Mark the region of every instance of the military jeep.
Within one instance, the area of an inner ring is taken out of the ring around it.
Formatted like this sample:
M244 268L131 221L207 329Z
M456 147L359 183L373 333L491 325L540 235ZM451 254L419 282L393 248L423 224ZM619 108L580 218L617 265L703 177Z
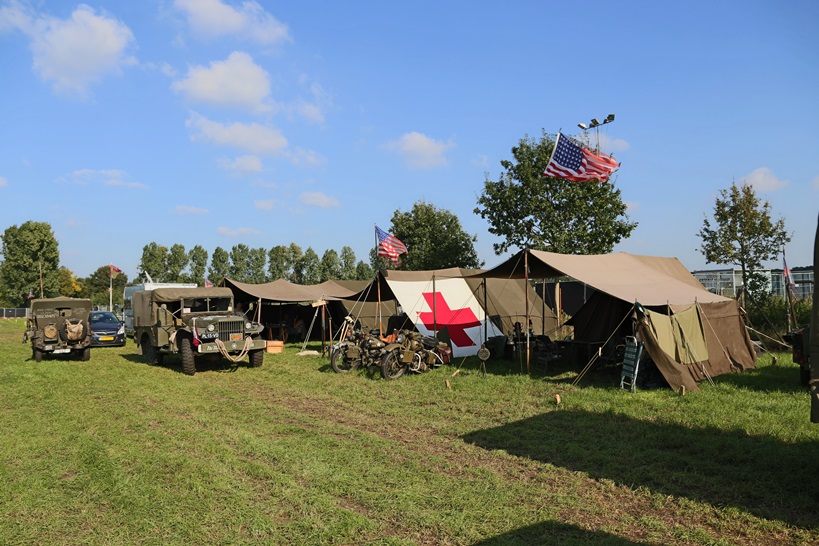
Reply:
M37 362L41 362L44 355L55 355L60 354L76 356L87 362L90 358L91 335L88 320L88 315L92 308L92 302L88 299L60 297L32 300L23 342L31 341L33 359Z
M217 357L222 356L236 363L247 355L251 367L262 366L266 342L261 337L263 326L234 311L232 290L225 288L213 287L209 288L162 288L134 292L132 302L134 317L134 340L138 347L138 351L149 364L162 364L165 355L179 353L184 374L194 375L196 371L196 358L208 356Z

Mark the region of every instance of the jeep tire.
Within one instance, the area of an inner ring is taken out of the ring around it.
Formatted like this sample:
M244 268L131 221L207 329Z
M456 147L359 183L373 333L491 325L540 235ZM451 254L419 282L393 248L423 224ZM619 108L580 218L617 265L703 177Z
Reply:
M182 369L184 374L192 376L196 373L195 358L193 351L191 336L183 335L177 335L178 343L178 347L182 364Z
M42 362L43 358L43 352L42 350L35 347L33 349L33 358L36 363Z
M249 363L250 367L254 368L261 367L263 363L264 354L264 350L258 349L260 350L253 350L249 351Z

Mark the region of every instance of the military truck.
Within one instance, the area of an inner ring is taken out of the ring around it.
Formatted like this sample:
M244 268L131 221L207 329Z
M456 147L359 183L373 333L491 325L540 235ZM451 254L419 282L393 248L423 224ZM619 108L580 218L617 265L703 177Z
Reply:
M92 308L92 302L88 299L60 297L32 300L23 342L31 341L33 360L40 363L45 355L69 354L78 357L85 362L90 359L91 339L88 316Z
M134 339L140 353L148 364L162 364L165 355L178 353L181 358L183 373L194 376L196 369L196 359L204 356L224 357L236 363L248 355L250 367L262 366L266 343L261 336L263 325L248 319L242 314L234 312L233 292L228 288L219 287L203 288L181 288L160 288L135 292L132 301L134 313Z

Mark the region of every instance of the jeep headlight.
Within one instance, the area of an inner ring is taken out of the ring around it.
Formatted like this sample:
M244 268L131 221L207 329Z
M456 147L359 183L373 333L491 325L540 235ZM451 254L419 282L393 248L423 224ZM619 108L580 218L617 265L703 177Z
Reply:
M250 330L253 329L253 324L251 322L247 322L245 325L246 330Z
M207 329L208 332L213 332L215 329L215 325L211 323L212 324L208 324Z

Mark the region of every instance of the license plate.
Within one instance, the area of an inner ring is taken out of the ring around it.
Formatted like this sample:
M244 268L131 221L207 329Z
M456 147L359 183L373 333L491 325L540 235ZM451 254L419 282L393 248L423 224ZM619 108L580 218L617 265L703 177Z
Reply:
M63 354L70 353L71 351L71 349L66 348L63 348L59 349L55 349L53 352L53 353L58 354Z
M243 339L242 334L240 333L230 333L229 336L230 341L239 341Z
M98 338L101 341L113 341L115 337L111 336L102 336Z

